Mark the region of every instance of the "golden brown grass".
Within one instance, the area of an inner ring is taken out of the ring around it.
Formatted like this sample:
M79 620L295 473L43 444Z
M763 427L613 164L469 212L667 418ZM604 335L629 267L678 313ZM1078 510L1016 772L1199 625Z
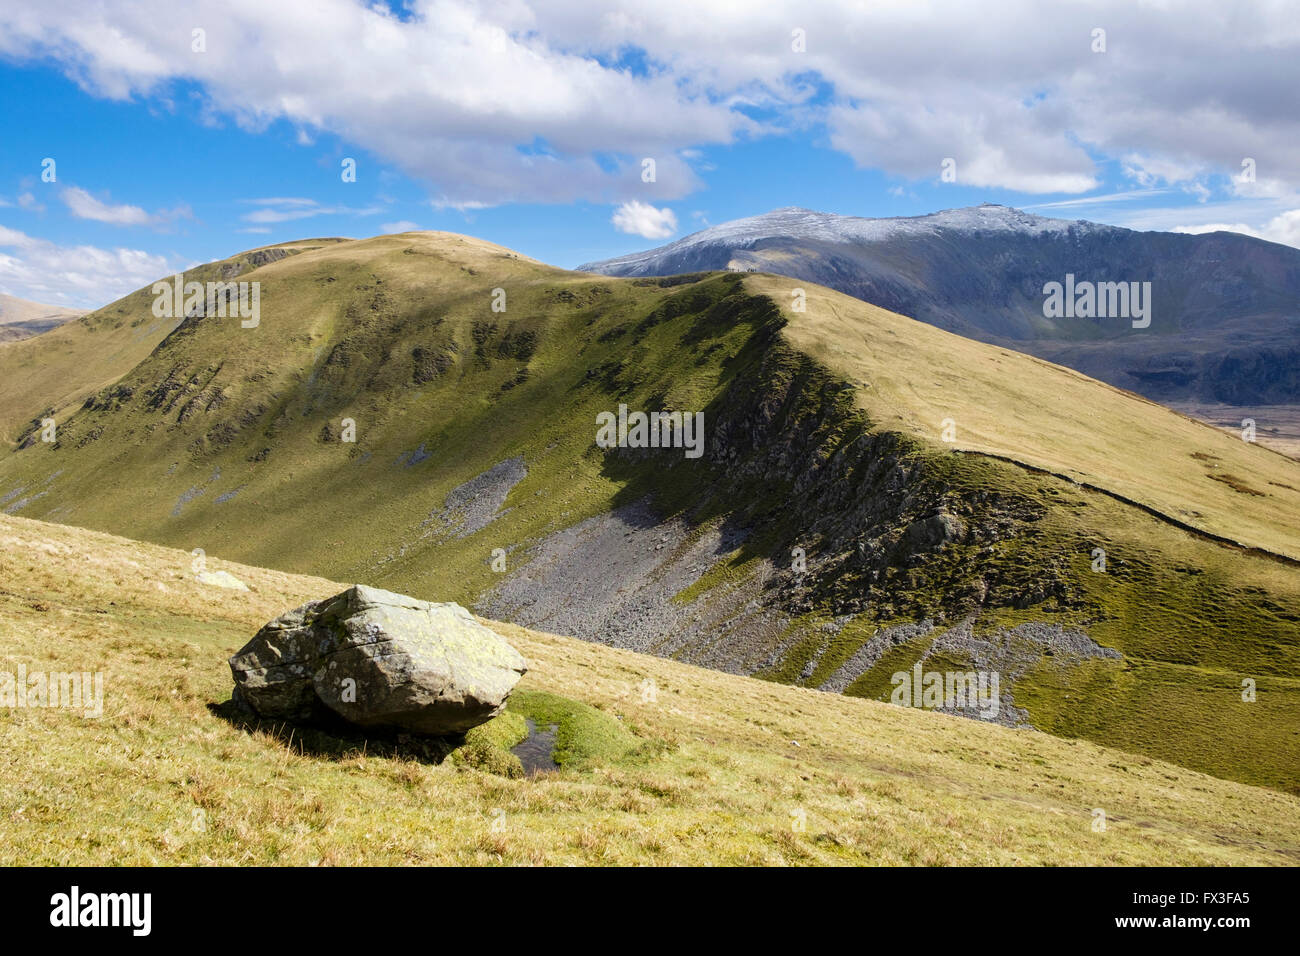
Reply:
M1243 544L1300 559L1300 462L1073 371L1030 356L966 339L822 287L776 275L747 275L747 288L776 300L791 321L785 332L790 341L857 386L857 402L878 425L940 443L945 419L951 419L956 431L952 447L1002 456L1090 484L1151 507L1173 519ZM793 313L791 290L798 285L806 291L806 312Z
M447 763L431 765L355 752L338 760L285 745L283 735L232 726L209 709L227 698L231 679L224 659L270 617L307 599L335 592L340 584L209 559L209 569L230 571L254 589L245 593L198 584L184 552L58 525L0 516L0 668L107 671L105 713L97 720L61 710L0 710L0 864L565 864L1290 864L1300 855L1300 800L1093 745L733 676L497 623L532 667L521 685L582 700L620 718L654 746L616 763L515 781ZM1094 807L1107 814L1106 832L1092 831Z

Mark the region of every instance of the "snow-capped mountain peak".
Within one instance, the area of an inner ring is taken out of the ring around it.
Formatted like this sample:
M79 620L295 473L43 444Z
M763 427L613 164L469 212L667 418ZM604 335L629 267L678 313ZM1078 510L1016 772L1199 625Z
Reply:
M969 233L1010 232L1035 235L1116 228L1078 220L1063 220L1039 216L1003 205L985 203L977 206L950 209L920 216L869 218L819 212L801 207L785 207L760 215L734 220L707 228L655 249L579 266L581 270L599 266L598 271L609 271L609 267L630 266L642 261L688 251L693 247L715 245L742 247L773 238L829 242L874 243L915 236L936 235L944 231Z

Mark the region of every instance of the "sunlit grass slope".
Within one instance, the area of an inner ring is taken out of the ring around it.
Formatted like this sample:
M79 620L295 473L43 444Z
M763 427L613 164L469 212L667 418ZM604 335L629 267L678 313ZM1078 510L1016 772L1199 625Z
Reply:
M955 448L1000 455L1094 485L1150 507L1178 521L1243 544L1300 559L1300 463L1071 370L1029 356L967 339L825 288L777 276L752 275L745 284L779 302L791 321L785 333L792 343L856 385L859 404L880 427L901 430L935 443L943 440L944 420L952 419ZM794 287L806 289L806 311L792 311Z
M1300 801L1284 794L1225 781L1092 744L747 679L496 623L531 666L517 692L522 707L590 712L563 769L536 777L505 777L459 761L421 762L352 741L331 749L291 728L242 726L219 715L232 683L226 660L265 620L305 600L334 593L344 585L210 559L208 569L232 572L253 590L229 591L195 581L188 553L62 526L0 516L0 669L106 671L105 710L97 720L66 710L0 709L0 864L860 864L1294 864L1300 853Z
M49 415L60 421L90 395L120 378L145 359L170 331L180 323L180 318L158 318L151 313L154 300L150 285L80 318L32 339L0 344L0 440L9 445L32 419ZM334 239L303 240L249 251L187 271L187 282L234 278L261 260L340 242Z

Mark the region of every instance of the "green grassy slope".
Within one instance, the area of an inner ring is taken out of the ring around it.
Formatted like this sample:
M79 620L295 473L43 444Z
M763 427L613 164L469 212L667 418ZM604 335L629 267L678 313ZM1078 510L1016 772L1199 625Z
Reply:
M154 298L148 286L83 317L32 339L0 344L0 437L10 446L34 418L50 416L62 421L88 396L118 379L140 363L181 320L153 317L151 309ZM318 239L259 248L187 271L186 280L204 281L235 278L270 256L295 253L342 240Z
M701 620L726 622L675 653L702 653L772 628L751 658L769 679L818 687L886 626L930 620L930 639L900 645L846 685L848 695L877 697L945 631L970 618L977 636L996 640L1026 621L1076 628L1124 656L1065 666L1044 652L1016 681L1013 698L1033 726L1114 745L1246 782L1300 790L1300 572L1291 564L1218 544L1159 515L1283 556L1293 547L1299 466L1038 360L963 341L897 315L826 307L833 293L811 288L808 314L783 316L784 280L723 274L621 281L558 271L481 241L440 233L413 233L312 247L239 276L262 283L262 321L256 330L217 316L188 320L130 369L61 419L57 445L36 442L0 457L0 508L290 571L318 574L471 605L504 577L491 568L494 548L507 551L508 575L528 575L539 545L583 521L644 500L703 535L718 527L743 530L742 541L675 597ZM706 410L708 454L693 461L676 452L607 454L594 446L595 416L623 402L636 409ZM477 531L463 535L442 516L452 490L516 459L527 468ZM556 597L580 605L638 585L610 574ZM1250 487L1279 486L1261 502L1205 475L1210 461ZM1002 454L1139 501L1147 511L1065 478L1028 470L993 456ZM941 514L962 530L937 544L925 536ZM960 454L937 436L940 420L955 417ZM792 574L791 548L805 549L809 571ZM1107 551L1107 572L1090 570L1093 549ZM1243 679L1259 685L1255 703L1240 700ZM1080 441L1089 416L1099 427L1093 444ZM342 442L345 418L354 421L356 442ZM506 311L491 310L496 289L505 291ZM598 627L583 637L614 640Z
M438 763L377 741L350 741L288 727L234 723L222 715L232 682L226 660L263 623L289 607L342 590L342 584L213 560L209 568L233 573L252 590L232 591L197 582L188 553L67 527L0 515L0 669L106 672L103 715L93 719L65 709L0 708L1 865L206 864L809 864L1294 865L1300 852L1300 806L1294 796L1226 781L1088 743L768 683L488 621L525 654L530 666L504 714L476 735L483 750L510 739L524 714L568 727L561 770L527 779L456 754Z

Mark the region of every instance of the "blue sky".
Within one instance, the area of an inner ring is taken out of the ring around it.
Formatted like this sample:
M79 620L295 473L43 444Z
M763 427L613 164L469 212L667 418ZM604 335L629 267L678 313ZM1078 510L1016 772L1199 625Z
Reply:
M1081 3L1078 17L1033 15L1016 1L983 9L982 19L963 22L965 7L940 3L924 21L889 3L873 22L853 4L822 23L796 6L763 11L768 21L737 27L724 6L609 4L602 16L585 15L590 5L414 3L388 11L345 0L279 7L274 18L256 4L105 4L92 18L52 0L38 10L0 14L0 91L5 133L0 150L0 292L60 304L96 307L163 274L249 248L307 236L365 236L411 228L464 231L563 267L654 246L716 223L792 205L861 216L916 215L985 201L1139 228L1233 229L1300 246L1296 117L1247 92L1295 82L1296 38L1266 16L1223 24L1217 6L1201 4L1199 28L1219 32L1212 56L1187 20L1135 14L1123 4ZM979 54L980 38L1012 25L1041 39L1018 64L997 48ZM1169 73L1222 74L1198 91ZM1093 22L1109 22L1107 50L1096 51ZM656 181L642 181L645 157L657 160ZM942 181L941 163L954 157L956 182ZM356 182L341 177L344 158L356 159ZM41 179L44 159L55 159L56 181ZM1241 175L1246 155L1259 165L1254 180Z

